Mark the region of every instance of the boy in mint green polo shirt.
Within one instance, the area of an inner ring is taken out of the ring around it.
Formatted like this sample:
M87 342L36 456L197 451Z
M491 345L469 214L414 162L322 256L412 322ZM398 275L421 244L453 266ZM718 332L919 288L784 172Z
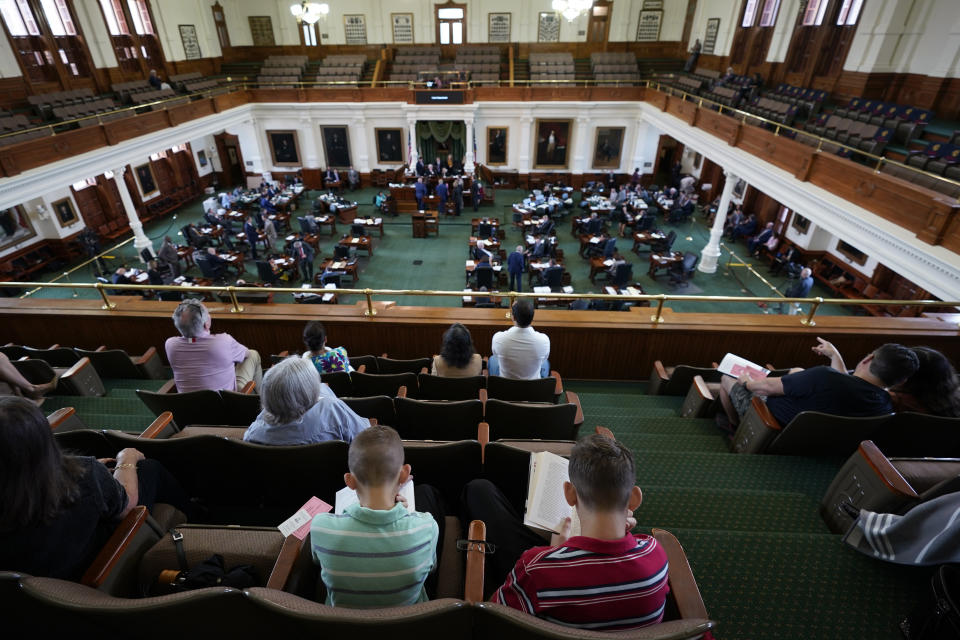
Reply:
M438 524L430 514L411 511L398 498L398 490L410 477L410 465L403 464L404 454L400 437L394 429L375 425L360 432L351 443L348 458L349 472L344 476L346 485L357 492L359 502L347 507L343 514L326 513L315 516L311 525L311 551L314 562L321 566L321 578L327 588L327 605L357 608L375 608L410 605L428 600L423 584L437 563L436 550L439 533Z

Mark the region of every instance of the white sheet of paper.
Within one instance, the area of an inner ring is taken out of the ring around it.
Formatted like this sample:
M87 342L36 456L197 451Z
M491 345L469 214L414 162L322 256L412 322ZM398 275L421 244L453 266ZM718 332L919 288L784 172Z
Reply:
M351 505L358 502L358 497L356 491L348 487L344 487L336 493L336 497L334 511L335 514L341 514ZM415 504L413 478L412 475L405 484L400 487L399 492L407 501L407 505L408 511L416 511Z

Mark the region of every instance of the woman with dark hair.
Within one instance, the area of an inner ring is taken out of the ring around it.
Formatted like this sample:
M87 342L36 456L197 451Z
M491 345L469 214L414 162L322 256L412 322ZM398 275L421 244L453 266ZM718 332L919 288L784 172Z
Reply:
M142 453L130 447L117 453L112 470L93 457L63 455L54 439L49 423L37 407L26 399L9 397L0 399L0 567L33 575L78 580L106 542L120 519L139 503L151 509L155 501L170 503L182 510L188 509L188 502L178 484L159 463L145 459Z
M326 333L324 325L318 321L312 321L307 323L303 333L303 340L307 350L301 357L310 360L314 365L320 374L339 372L352 372L354 368L350 366L348 354L344 347L331 348L326 346Z
M919 367L915 374L904 382L890 390L894 406L897 411L913 411L947 417L960 417L960 380L952 364L941 352L925 346L911 347L919 361Z
M482 358L475 350L469 330L463 325L455 322L444 334L440 354L434 357L432 369L432 375L448 377L463 377L481 375L482 369Z

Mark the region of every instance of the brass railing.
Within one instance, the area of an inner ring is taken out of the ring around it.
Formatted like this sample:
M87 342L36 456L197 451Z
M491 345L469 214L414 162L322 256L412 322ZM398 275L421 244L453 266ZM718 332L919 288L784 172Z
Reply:
M236 294L257 293L300 293L362 295L366 301L365 316L372 317L377 315L373 297L420 296L443 297L474 297L509 298L511 303L518 298L575 300L579 299L600 300L657 303L649 322L656 324L664 322L663 309L665 302L723 302L755 304L759 302L811 304L810 312L799 321L806 326L815 326L814 316L822 305L851 306L869 305L883 306L960 307L960 301L914 300L881 300L839 299L816 297L810 298L684 295L662 294L642 294L638 295L593 293L524 293L509 291L478 292L408 289L356 289L338 288L306 290L300 287L262 287L157 285L39 282L0 282L0 287L93 289L97 291L102 299L102 310L113 310L117 305L109 299L112 291L176 291L182 294L216 292L227 292L231 301L231 313L240 313L245 311Z

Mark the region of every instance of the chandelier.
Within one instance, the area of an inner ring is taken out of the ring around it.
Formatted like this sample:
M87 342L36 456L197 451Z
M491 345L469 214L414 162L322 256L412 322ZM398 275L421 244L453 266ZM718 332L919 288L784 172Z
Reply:
M592 0L553 0L552 4L552 8L563 16L569 22L588 12L592 5Z
M308 2L307 0L303 0L302 3L290 5L290 13L296 18L298 23L306 22L308 24L312 25L329 13L329 5L325 3Z

